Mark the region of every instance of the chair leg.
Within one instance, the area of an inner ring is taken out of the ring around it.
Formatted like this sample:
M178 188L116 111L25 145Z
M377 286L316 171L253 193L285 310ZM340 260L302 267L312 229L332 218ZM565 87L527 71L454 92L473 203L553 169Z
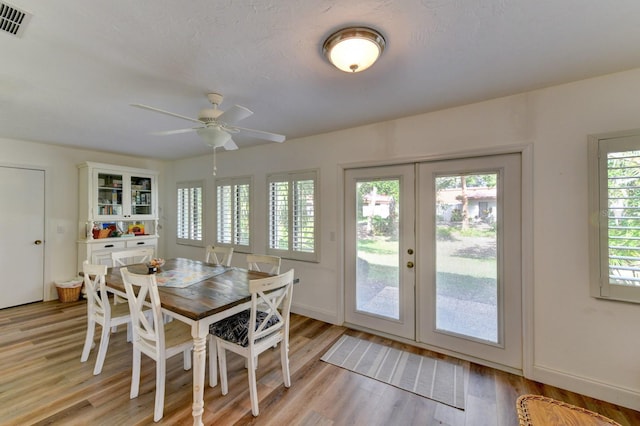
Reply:
M214 335L209 334L207 338L208 349L209 355L209 386L213 387L217 386L217 351Z
M110 337L110 331L109 327L102 326L102 330L100 344L97 357L96 362L93 373L95 376L101 373L106 355Z
M86 362L88 358L89 354L94 342L93 341L95 329L95 320L88 320L87 327L87 331L84 345L81 357L81 362Z
M132 342L132 326L131 322L129 322L126 324L127 330L127 342Z
M131 386L130 397L132 399L137 397L139 393L140 374L141 362L141 351L134 346L133 351L132 374Z
M226 360L226 351L218 342L217 345L218 356L220 376L221 386L221 391L222 395L226 395L228 392L227 369Z
M258 398L257 393L256 374L255 361L258 358L250 355L248 358L249 362L248 368L248 372L249 390L251 402L253 416L259 416Z
M185 371L191 370L192 366L192 352L191 348L188 348L184 350L183 355L183 367Z
M287 388L291 387L290 370L288 352L288 341L284 339L281 343L281 360L283 376L284 386Z
M166 367L166 361L163 356L156 360L156 392L155 397L154 418L154 422L159 421L163 416L165 389Z

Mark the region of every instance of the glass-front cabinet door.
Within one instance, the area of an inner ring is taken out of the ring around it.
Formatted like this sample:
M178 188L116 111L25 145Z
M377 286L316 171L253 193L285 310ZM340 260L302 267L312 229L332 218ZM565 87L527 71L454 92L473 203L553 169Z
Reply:
M155 218L155 176L131 173L118 173L117 171L95 170L93 175L96 199L95 203L94 220L102 221L109 220L143 220Z
M149 215L153 215L152 177L136 176L131 176L131 194L130 199L131 207L130 211L132 216Z
M124 215L123 210L123 175L104 172L97 172L97 210L96 214L101 217L121 217Z

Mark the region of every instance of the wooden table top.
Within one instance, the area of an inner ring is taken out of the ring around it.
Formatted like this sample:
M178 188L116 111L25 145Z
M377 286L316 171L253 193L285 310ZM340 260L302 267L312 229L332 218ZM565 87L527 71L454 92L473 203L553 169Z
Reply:
M240 268L221 266L184 258L167 259L161 271L184 270L201 271L205 268L219 268L215 275L183 288L158 286L162 307L196 321L229 309L241 303L249 302L251 298L249 291L249 280L263 278L271 276L265 272L250 271ZM119 291L125 292L119 267L109 268L105 278L107 286ZM139 274L148 274L148 267L143 264L127 265L128 271Z

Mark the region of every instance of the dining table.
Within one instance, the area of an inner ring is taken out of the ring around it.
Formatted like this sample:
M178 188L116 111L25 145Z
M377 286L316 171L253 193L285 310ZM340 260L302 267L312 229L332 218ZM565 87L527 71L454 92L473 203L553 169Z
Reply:
M203 425L202 418L204 410L204 393L206 362L206 340L210 325L223 319L250 308L251 298L248 281L272 276L267 273L240 268L223 266L185 258L166 259L165 264L155 272L145 264L126 265L126 268L131 272L139 274L155 273L161 305L163 312L174 318L190 325L193 342L193 399L192 412L194 425ZM127 297L119 267L108 268L105 282L111 292Z

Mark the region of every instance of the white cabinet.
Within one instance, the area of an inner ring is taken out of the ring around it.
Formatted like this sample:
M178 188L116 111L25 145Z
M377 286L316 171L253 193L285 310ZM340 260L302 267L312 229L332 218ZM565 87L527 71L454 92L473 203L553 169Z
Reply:
M138 248L142 246L157 248L158 231L158 190L157 185L158 175L157 171L99 163L87 162L79 165L79 185L78 268L80 272L83 260L87 259L92 263L111 265L111 252Z

